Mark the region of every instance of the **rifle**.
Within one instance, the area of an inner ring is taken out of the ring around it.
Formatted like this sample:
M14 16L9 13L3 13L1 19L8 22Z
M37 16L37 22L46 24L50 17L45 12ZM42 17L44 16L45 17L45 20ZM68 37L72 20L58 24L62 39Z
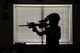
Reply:
M27 22L27 25L19 25L19 27L22 27L27 26L29 28L33 28L34 26L38 26L39 28L48 27L46 26L50 25L45 22L36 23L32 22L28 23L30 22Z

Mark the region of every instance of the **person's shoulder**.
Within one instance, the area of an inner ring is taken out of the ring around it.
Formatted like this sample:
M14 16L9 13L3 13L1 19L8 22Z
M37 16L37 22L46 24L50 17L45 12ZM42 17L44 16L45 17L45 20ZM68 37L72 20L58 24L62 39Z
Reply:
M59 26L57 26L57 28L62 28Z
M61 28L59 25L57 28L60 32Z
M58 26L57 25L56 30L61 30L60 26Z

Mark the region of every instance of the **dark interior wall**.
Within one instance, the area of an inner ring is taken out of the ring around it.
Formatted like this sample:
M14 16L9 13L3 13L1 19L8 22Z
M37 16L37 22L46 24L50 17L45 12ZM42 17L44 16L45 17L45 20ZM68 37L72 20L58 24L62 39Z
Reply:
M80 4L78 3L79 4L74 4L73 9L73 33L74 37L73 35L74 39L74 43L75 47L80 48L80 32L79 34L80 28Z
M11 47L13 46L12 42L13 44L13 13L12 9L13 11L12 6L14 3L19 3L32 4L63 4L61 3L66 4L73 4L73 42L74 40L73 45L61 45L61 48L65 50L68 49L69 50L73 49L80 48L80 32L79 34L80 30L79 26L80 27L79 21L80 23L79 19L80 20L79 16L80 17L79 13L80 15L80 9L79 11L80 7L80 4L75 2L72 0L42 0L44 1L40 0L0 0L0 48L4 48Z

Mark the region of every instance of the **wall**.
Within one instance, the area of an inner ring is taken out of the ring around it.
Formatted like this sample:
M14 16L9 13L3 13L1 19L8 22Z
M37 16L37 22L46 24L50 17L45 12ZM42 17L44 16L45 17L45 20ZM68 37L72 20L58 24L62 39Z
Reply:
M62 5L62 3L66 4L70 3L73 4L73 38L74 44L72 45L61 45L61 50L63 50L67 52L69 52L72 51L70 52L75 51L76 53L75 49L79 49L80 47L80 32L79 34L80 30L79 26L80 27L79 21L80 23L79 18L80 20L79 16L80 17L79 13L80 15L80 11L79 8L80 10L80 5L78 1L78 4L76 0L75 2L72 0L52 0L54 1L48 0L41 1L39 0L40 1L32 0L15 0L17 1L13 0L0 0L0 48L8 48L13 46L12 41L13 43L13 17L12 4L15 3L29 3L27 4L31 3L32 4L33 3L38 4L36 3L40 4L44 3L42 4L55 4L59 3L57 4L61 3ZM32 48L35 48L33 47L37 45L35 45L34 44ZM39 46L41 45L36 46L40 48Z

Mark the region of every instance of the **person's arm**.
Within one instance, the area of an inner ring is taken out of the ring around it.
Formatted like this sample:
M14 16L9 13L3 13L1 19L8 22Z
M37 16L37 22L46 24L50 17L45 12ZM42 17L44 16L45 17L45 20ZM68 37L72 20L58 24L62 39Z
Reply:
M45 31L41 32L38 31L36 27L33 27L33 32L35 32L40 36L44 35L45 33Z

